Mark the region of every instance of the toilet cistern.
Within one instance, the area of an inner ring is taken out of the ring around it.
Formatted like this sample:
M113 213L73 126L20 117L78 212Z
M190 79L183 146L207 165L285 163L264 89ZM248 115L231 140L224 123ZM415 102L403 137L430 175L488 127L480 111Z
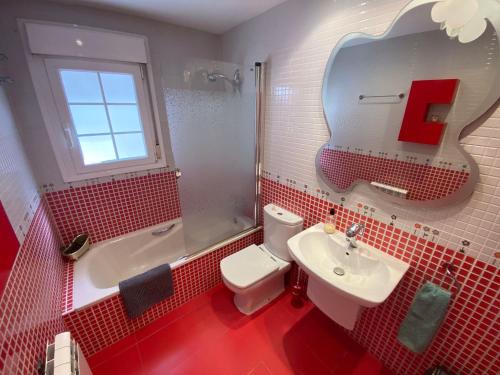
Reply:
M356 248L358 247L356 239L357 234L361 235L364 233L365 227L362 223L353 223L346 231L347 240L349 241L349 248Z

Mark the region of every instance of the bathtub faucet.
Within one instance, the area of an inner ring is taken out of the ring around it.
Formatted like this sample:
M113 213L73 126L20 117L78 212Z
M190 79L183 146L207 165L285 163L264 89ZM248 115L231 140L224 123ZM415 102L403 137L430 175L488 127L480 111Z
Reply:
M153 230L152 233L153 236L158 236L163 235L171 231L175 226L175 224L174 224L169 225L169 226Z

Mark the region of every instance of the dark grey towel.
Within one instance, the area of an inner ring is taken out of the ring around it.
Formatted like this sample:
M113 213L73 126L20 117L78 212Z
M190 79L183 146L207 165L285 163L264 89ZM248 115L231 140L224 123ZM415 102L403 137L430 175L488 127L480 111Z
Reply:
M123 281L119 282L119 290L124 302L127 313L130 318L135 318L139 316L153 305L165 299L174 293L172 274L171 269L169 264L165 264Z

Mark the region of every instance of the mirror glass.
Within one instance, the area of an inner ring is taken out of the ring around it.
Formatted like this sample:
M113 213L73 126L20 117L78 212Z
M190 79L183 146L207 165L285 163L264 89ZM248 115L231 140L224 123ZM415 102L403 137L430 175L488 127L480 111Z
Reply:
M471 193L478 174L476 164L458 143L462 129L476 120L495 103L499 96L499 46L495 29L490 22L481 37L472 42L464 44L447 36L430 18L432 3L404 10L383 37L375 37L358 33L345 36L333 51L327 66L323 86L323 105L331 136L329 142L320 149L317 158L317 169L323 180L337 192L346 192L359 183L367 183L393 201L415 203L444 203L465 198Z

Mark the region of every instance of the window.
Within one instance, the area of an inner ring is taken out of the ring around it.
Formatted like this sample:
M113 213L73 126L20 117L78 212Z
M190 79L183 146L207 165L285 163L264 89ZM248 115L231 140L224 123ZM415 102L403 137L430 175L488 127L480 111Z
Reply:
M65 147L54 152L66 152L70 160L70 171L63 171L63 175L70 176L64 180L75 180L136 170L157 167L155 128L152 119L151 107L148 98L147 87L139 64L129 63L113 63L84 60L46 58L45 63L51 89L61 124L51 124L53 134L59 132L59 140L65 143Z

